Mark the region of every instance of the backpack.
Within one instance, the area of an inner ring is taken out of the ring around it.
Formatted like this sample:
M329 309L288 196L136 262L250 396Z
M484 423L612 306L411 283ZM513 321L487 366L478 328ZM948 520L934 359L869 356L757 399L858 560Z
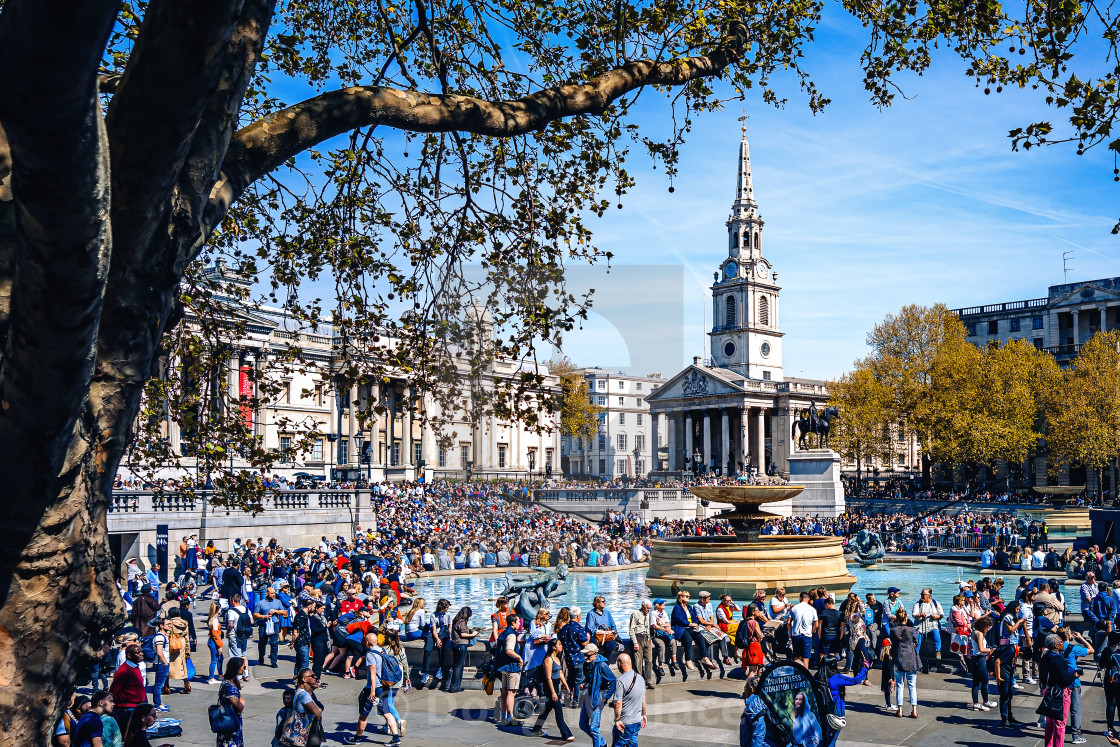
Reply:
M378 668L378 677L384 686L389 687L397 687L402 681L404 677L403 671L398 660L392 654L387 654L384 650L378 653L380 664Z
M140 644L144 662L152 662L155 660L156 656L154 641L155 633L141 639Z
M1110 650L1107 661L1103 662L1104 666L1104 683L1109 685L1120 684L1120 651Z
M237 637L241 639L249 639L252 637L253 629L251 618L248 612L244 613L234 610L237 614L236 631Z
M743 620L738 626L735 631L733 644L735 648L744 649L749 646L747 625L747 621Z
M184 647L183 637L179 634L174 632L168 636L168 647L170 652L182 651Z

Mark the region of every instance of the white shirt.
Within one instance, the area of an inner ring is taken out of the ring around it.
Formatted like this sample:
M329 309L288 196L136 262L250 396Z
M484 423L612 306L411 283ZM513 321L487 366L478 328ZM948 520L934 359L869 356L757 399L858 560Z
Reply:
M239 605L234 607L230 607L227 613L227 634L232 638L236 633L236 629L239 616L248 614L248 611L244 605Z
M633 547L631 555L632 562L638 563L639 562L643 562L648 555L648 551L642 544L637 544Z
M469 568L481 568L482 555L476 550L472 550L468 556L469 560Z
M780 600L775 595L769 602L771 619L785 620L789 615L791 607L790 601L788 597ZM782 604L784 607L779 608Z
M422 554L421 560L423 565L429 565L434 566L436 561L434 556L431 552L427 552Z
M791 634L795 636L802 636L811 637L813 632L813 625L818 619L818 615L814 607L806 602L801 602L793 606L790 612L789 617L792 629Z
M1034 569L1040 569L1044 568L1046 553L1040 549L1034 552L1032 556L1033 566Z
M416 610L406 625L406 632L411 633L420 631L426 623L428 614L426 610Z

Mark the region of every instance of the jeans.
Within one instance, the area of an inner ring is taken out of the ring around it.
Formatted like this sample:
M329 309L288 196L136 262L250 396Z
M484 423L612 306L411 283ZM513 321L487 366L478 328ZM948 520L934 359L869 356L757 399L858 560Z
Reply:
M689 628L685 628L681 632L677 648L677 656L678 662L684 669L684 662L692 661L693 653L693 644L700 644L703 652L701 658L706 657L706 652L703 648L703 639Z
M456 692L461 689L461 685L464 667L466 662L468 645L464 644L453 644L454 653L454 657L451 674L448 682L447 691Z
M581 711L579 723L580 729L589 735L592 743L592 747L605 747L606 743L605 739L600 735L601 718L607 704L605 702L600 708L592 708L589 704L590 701L585 701Z
M432 654L433 662L433 668L427 672L434 677L438 670L442 670L442 675L445 683L449 677L452 667L453 647L449 640L442 640L442 645L438 647L434 647Z
M574 699L578 697L584 682L585 678L584 661L576 662L569 656L567 660L571 677L570 687Z
M572 736L572 732L565 722L564 713L560 691L555 680L553 685L557 685L557 701L546 698L546 703L534 726L535 729L542 729L550 712L554 713L557 726L560 731L560 737L565 740Z
M1106 724L1108 729L1112 731L1117 711L1117 707L1120 702L1120 684L1104 684L1104 691L1106 702Z
M157 662L154 667L153 703L158 707L162 705L161 692L164 686L168 683L169 666Z
M1010 676L1005 676L1002 681L998 683L997 687L999 695L999 704L1000 716L1002 721L1010 721L1012 717L1011 704L1013 693L1011 678Z
M208 638L208 645L210 653L209 678L216 679L222 677L222 650L212 638Z
M294 670L297 675L302 670L310 667L310 645L297 645L295 649L295 666Z
M264 665L266 646L269 646L270 663L273 667L277 665L279 636L278 629L271 634L266 633L263 626L259 627L258 647L258 664L262 666Z
M986 704L988 697L988 693L989 675L986 664L986 657L982 655L970 657L969 662L970 670L972 677L972 695L973 703L982 704Z
M407 641L418 640L423 637L423 631L417 630L406 633L403 637L403 640Z
M396 720L398 724L398 730L401 717L395 706L394 699L397 690L391 688L376 687L376 692L378 699L379 697L378 712L382 715L392 715Z
M331 649L331 645L329 637L325 634L312 636L311 647L313 659L312 667L314 675L318 678L321 676L326 659Z
M896 686L895 684L895 705L896 709L901 709L903 701L903 691L904 687L908 691L910 703L912 708L916 708L918 704L917 699L917 689L916 684L917 676L917 672L909 672L898 670L895 673Z
M1068 719L1072 737L1080 736L1082 729L1082 689L1078 684L1067 689L1069 696L1069 715Z
M624 725L624 731L620 732L616 727L611 729L612 737L612 747L638 747L638 735L642 723L637 723Z

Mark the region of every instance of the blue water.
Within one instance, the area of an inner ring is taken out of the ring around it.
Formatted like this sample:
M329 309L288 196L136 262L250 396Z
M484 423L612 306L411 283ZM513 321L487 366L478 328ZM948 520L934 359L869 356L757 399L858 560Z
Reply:
M901 589L901 598L908 603L916 601L923 587L932 587L935 598L948 608L958 589L958 577L965 580L980 578L975 569L940 565L889 563L869 571L851 563L847 569L858 579L853 589L863 598L867 592L874 592L880 600L886 599L886 589L894 585ZM649 594L645 584L645 568L604 574L572 573L572 585L569 593L555 602L554 607L578 605L585 611L590 609L592 600L597 595L604 596L619 628L625 630L630 615ZM426 599L428 611L434 609L436 600L446 597L455 611L465 605L473 607L475 625L483 624L493 610L495 600L505 587L504 574L481 575L424 579L415 582L416 593ZM1015 581L1008 577L1007 581L1013 586ZM739 605L745 600L735 600ZM674 600L668 600L670 608Z

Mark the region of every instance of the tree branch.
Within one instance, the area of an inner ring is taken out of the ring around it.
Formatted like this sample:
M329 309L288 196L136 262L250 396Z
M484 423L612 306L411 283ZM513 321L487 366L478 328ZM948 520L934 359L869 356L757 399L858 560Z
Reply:
M114 249L112 276L135 271L133 264L141 261L157 228L165 224L170 197L189 152L195 130L216 89L225 61L230 38L243 6L242 0L154 0L145 15L139 36L109 107L106 122L111 145L113 188L112 218Z
M747 26L734 20L719 45L710 54L657 63L649 60L632 62L600 75L583 84L556 87L536 92L517 100L491 102L472 97L415 92L375 86L359 86L328 92L265 117L234 134L220 177L211 194L203 226L204 236L215 228L229 208L250 184L305 150L342 133L359 127L383 125L415 132L466 132L493 137L508 138L541 129L555 119L604 112L612 102L629 92L650 85L681 85L695 79L718 76L741 57L749 42Z

